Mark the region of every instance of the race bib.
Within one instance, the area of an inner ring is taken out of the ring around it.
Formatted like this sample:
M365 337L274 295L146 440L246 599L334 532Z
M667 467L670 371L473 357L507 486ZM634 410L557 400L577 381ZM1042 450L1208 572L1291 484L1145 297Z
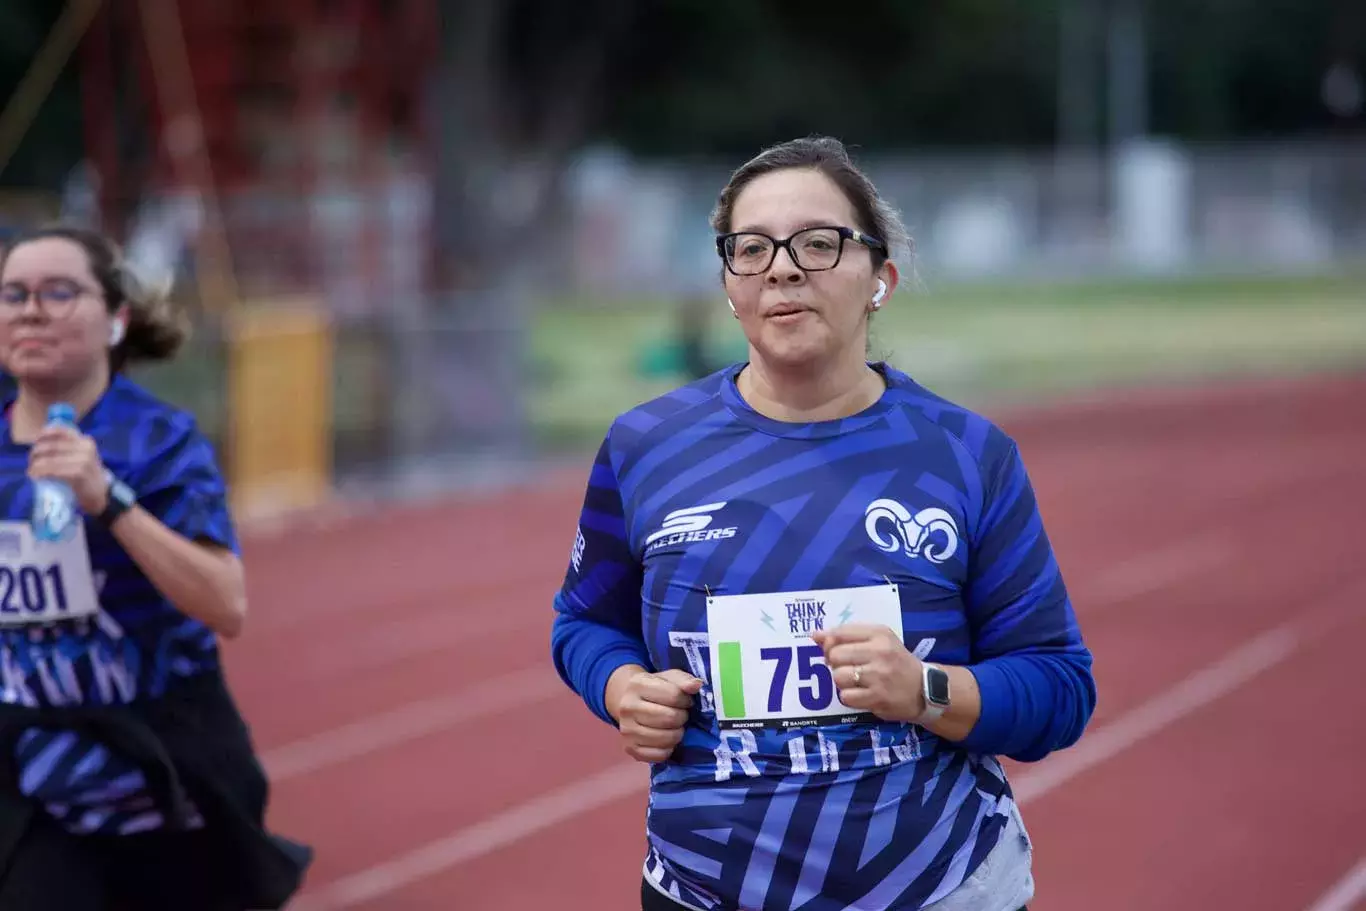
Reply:
M0 522L0 626L10 627L46 624L97 615L99 604L86 542L84 523L75 522L75 532L64 541L46 542L35 539L28 524L23 522Z
M888 626L902 640L901 606L896 584L843 589L709 597L707 601L708 633L716 716L721 729L773 727L783 729L826 724L841 724L876 721L873 713L851 709L839 700L831 669L825 664L823 650L810 638L814 632L856 622Z

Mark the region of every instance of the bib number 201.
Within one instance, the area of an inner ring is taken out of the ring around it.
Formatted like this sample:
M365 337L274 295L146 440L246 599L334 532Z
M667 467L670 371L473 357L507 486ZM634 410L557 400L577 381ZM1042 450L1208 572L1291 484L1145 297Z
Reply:
M60 565L55 564L44 569L31 565L24 565L17 568L9 566L0 566L0 616L11 618L23 616L36 616L52 613L59 615L68 612L68 603Z

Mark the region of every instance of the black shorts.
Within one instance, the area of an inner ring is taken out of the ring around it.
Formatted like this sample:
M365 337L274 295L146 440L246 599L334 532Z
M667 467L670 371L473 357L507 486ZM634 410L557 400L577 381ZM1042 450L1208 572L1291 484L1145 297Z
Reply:
M688 907L676 902L650 884L648 880L642 878L641 891L641 911L679 911ZM1023 907L1018 911L1028 911L1027 907Z
M64 911L177 911L192 908L198 911L245 911L221 898L221 858L217 858L204 832L153 832L122 836L79 836L68 833L44 813L38 812L0 876L0 911L31 911L49 908Z

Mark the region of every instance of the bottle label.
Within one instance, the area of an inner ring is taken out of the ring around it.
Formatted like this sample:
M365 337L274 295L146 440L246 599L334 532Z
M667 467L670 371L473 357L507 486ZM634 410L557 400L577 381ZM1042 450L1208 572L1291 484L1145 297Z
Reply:
M46 541L61 541L70 539L80 523L71 498L60 489L50 485L43 484L36 487L34 522L40 538Z

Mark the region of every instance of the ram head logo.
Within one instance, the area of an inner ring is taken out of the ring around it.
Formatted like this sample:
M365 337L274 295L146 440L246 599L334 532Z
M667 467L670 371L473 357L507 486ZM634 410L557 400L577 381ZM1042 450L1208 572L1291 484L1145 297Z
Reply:
M959 544L959 533L952 515L943 509L927 508L913 514L900 502L889 499L880 499L868 504L865 515L865 531L875 545L884 552L891 553L901 550L913 558L921 557L933 563L940 564L950 559L957 551Z

